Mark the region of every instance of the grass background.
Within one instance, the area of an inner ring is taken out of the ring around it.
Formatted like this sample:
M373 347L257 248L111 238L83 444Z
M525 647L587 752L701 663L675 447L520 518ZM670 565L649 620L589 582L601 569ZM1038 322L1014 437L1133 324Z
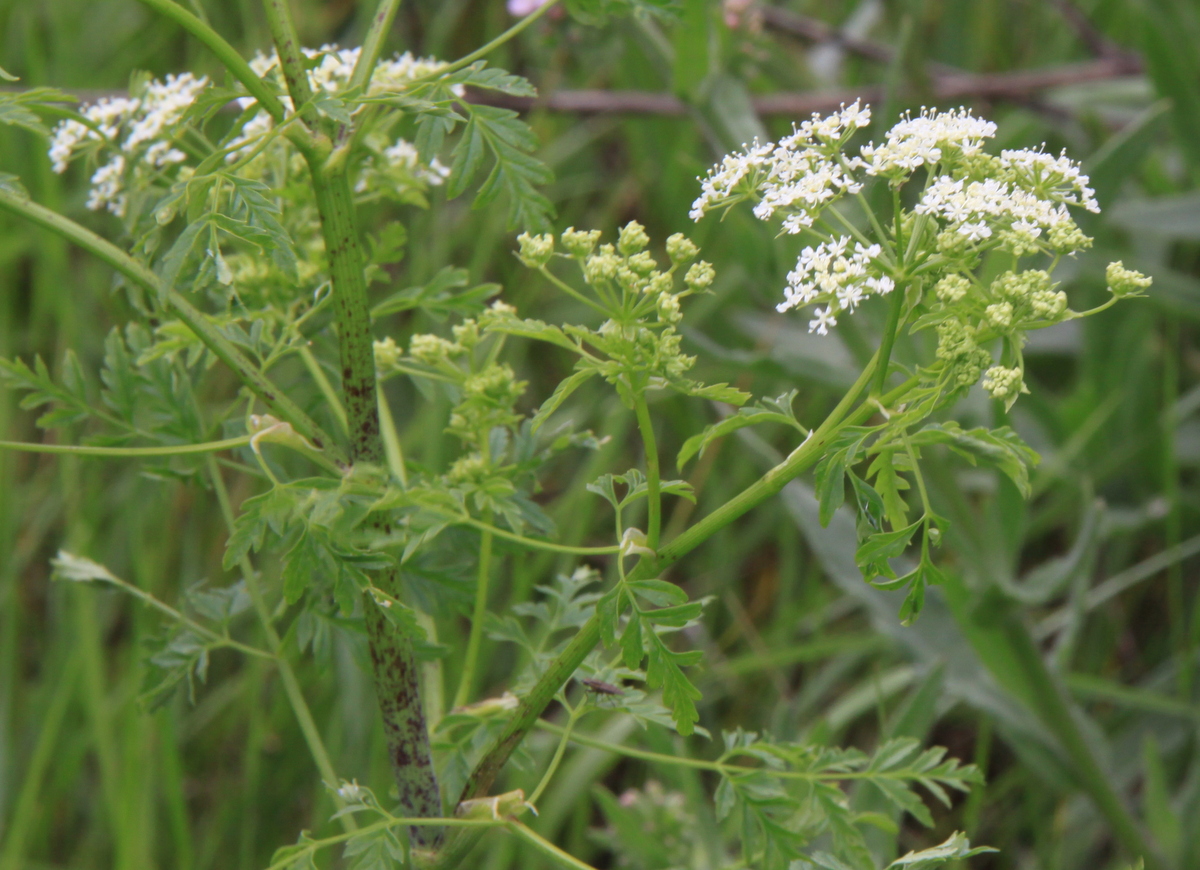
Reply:
M955 828L1002 850L973 867L1089 868L1125 866L1097 797L1040 691L1052 686L1106 783L1129 805L1174 868L1200 868L1199 643L1196 465L1200 462L1200 358L1195 340L1200 301L1200 58L1200 22L1185 0L1080 0L1076 5L1028 0L781 3L892 52L887 62L784 32L750 5L683 2L680 22L615 21L596 29L553 14L492 58L550 92L586 88L676 93L687 105L679 115L531 113L557 181L549 188L563 226L613 228L636 217L658 238L689 231L719 269L715 293L690 304L687 343L707 380L729 380L761 396L798 388L800 419L815 422L854 377L880 324L869 309L828 339L807 335L802 319L772 313L796 249L742 212L692 227L686 216L701 172L724 151L754 136L787 132L791 118L753 113L753 95L882 91L876 114L885 130L897 112L929 103L945 76L1039 70L1110 59L1120 75L1003 98L957 98L999 122L998 146L1067 148L1091 169L1105 213L1087 227L1097 246L1062 271L1076 310L1103 298L1103 265L1115 258L1155 276L1152 297L1037 335L1028 350L1032 394L1015 405L1010 421L1043 456L1029 503L1005 482L948 457L934 457L933 498L954 526L944 559L972 589L970 606L948 607L936 596L913 629L896 625L895 603L868 590L853 567L853 527L843 518L820 530L803 480L722 533L672 571L693 596L716 596L704 631L690 640L705 649L703 725L768 730L778 738L872 746L885 734L912 734L986 768L989 786L937 813L934 832L905 821L896 845L902 850L936 842ZM0 452L0 868L256 868L302 828L328 832L330 806L272 669L225 652L214 657L206 686L151 715L138 709L143 643L162 629L158 617L122 596L51 583L47 561L59 547L89 556L168 602L199 581L220 585L224 527L211 492L125 463ZM0 64L29 84L102 91L123 88L132 70L216 72L202 48L131 0L0 2ZM69 347L96 370L105 333L129 315L106 269L51 237L5 218L0 236L0 355L60 359ZM435 200L430 211L403 211L412 240L396 286L420 283L448 263L504 285L504 299L548 322L588 316L517 266L502 213ZM327 657L295 659L338 771L386 791L388 777L372 690L352 644L336 643ZM656 776L669 789L698 793L712 783L573 749L536 827L599 867L618 864L588 833L602 821L590 796L598 784L616 793ZM639 446L626 412L599 391L572 402L579 423L614 437L598 456L559 462L546 485L564 540L589 541L607 533L607 515L578 491L601 470L635 465ZM500 32L513 20L497 0L412 0L402 6L390 46L451 59ZM34 197L110 234L114 225L85 211L86 177L52 175L43 147L26 132L0 128L0 169L21 175ZM783 432L726 441L684 472L702 488L699 516L753 480L787 444ZM397 382L389 394L414 460L440 467L449 455L440 434L446 410ZM294 1L305 41L355 44L371 9L366 3ZM200 0L214 25L248 53L268 45L258 6L249 0ZM533 585L570 566L539 555L505 554L494 606L527 599ZM701 403L669 399L655 405L665 457L716 415ZM534 408L567 371L568 359L511 342ZM42 438L11 393L0 393L0 438ZM655 749L705 754L702 740L685 745L613 720L601 729ZM489 869L538 866L511 841L497 838L473 861ZM518 663L507 647L491 645L487 686L498 694ZM965 423L1000 424L998 409L974 395L955 413ZM399 342L432 326L418 317L386 325ZM465 621L452 615L438 621L443 641L465 636ZM668 504L667 527L678 530L690 508ZM909 361L928 349L910 342L896 352ZM250 478L235 484L235 500L255 492ZM530 786L532 773L513 772L509 787ZM633 843L626 864L651 867ZM1021 664L1022 642L1042 654Z

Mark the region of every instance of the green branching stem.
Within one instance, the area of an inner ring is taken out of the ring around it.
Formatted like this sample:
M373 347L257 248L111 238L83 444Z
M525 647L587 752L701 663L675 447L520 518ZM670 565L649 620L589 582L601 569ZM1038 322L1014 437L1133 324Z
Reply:
M785 485L818 461L829 443L843 427L864 423L876 410L875 404L865 402L852 411L870 382L880 358L878 351L850 389L822 424L783 461L742 492L661 548L656 559L643 558L628 576L629 581L653 578L716 533L767 499L779 493ZM600 620L594 616L584 624L527 695L496 741L472 772L460 798L464 800L485 796L512 753L538 721L543 711L600 640ZM440 868L456 867L472 844L472 838L456 835L443 849L436 866ZM888 407L900 401L919 383L913 377L882 398Z
M251 656L273 660L277 659L275 654L234 640L226 635L221 634L194 620L137 586L115 575L109 574L105 579L131 596L156 609L174 621L186 627L207 640L212 647L224 647L236 650Z
M490 820L485 819L400 817L388 817L378 822L365 826L360 830L332 836L309 842L304 849L290 852L285 857L269 866L266 870L286 870L300 864L303 858L313 856L320 851L356 837L368 837L381 831L403 826L437 826L486 829L506 824L503 819Z
M267 641L269 649L279 671L284 690L310 752L324 781L335 786L339 780L295 673L284 653L282 641L274 626L272 615L260 588L257 575L247 556L243 556L239 563L244 582ZM208 456L208 469L227 528L232 534L234 527L234 513L227 489L214 457ZM339 818L344 831L352 832L359 827L351 815L343 814ZM338 809L344 808L344 804L335 793L333 799Z
M180 445L165 445L145 447L111 447L84 445L70 445L4 441L0 441L0 451L5 449L24 452L117 458L165 457L170 456L212 453L235 448L249 444L252 436L247 435L234 438L204 443Z
M343 433L348 433L348 423L345 410L340 399L310 347L303 345L299 348L299 355L306 368L321 392L331 411L337 419Z
M906 287L904 282L898 281L890 294L889 306L878 357L879 363L875 372L875 379L872 389L872 395L880 395L885 389L891 353L900 324L900 320L903 307Z
M363 42L360 53L349 82L349 89L365 91L369 88L371 78L381 55L384 41L391 28L401 0L380 0Z
M559 864L574 870L597 870L593 866L581 861L544 838L523 824L510 818L505 824L506 829L522 840Z
M0 208L21 216L67 239L102 260L135 284L154 296L164 295L168 304L184 324L262 400L275 416L291 424L295 430L324 451L335 462L344 463L344 456L335 441L316 424L297 404L281 391L249 360L220 331L204 314L173 288L163 288L160 279L147 267L116 246L68 218L16 194L0 190Z
M502 45L514 38L557 5L560 0L549 0L501 34L478 49L433 73L430 77L440 77L461 69L484 57Z
M537 270L560 290L606 317L612 317L612 311L588 298L573 287L560 279L550 271L548 267L544 265Z
M483 635L483 629L486 619L491 570L493 535L490 528L485 528L481 534L474 607L463 668L454 701L454 707L464 706L468 703L474 685ZM490 526L492 522L492 511L489 507L483 514L483 526Z
M287 89L297 112L311 129L316 130L318 117L316 109L312 104L313 95L308 79L307 70L301 44L292 19L288 0L263 0L263 6Z
M575 724L587 709L587 703L581 703L570 710L566 726L562 727L555 726L555 733L560 734L560 741L548 766L537 786L528 799L529 804L535 805L550 783L564 756L567 745L571 742L571 737Z
M180 25L213 52L226 68L247 90L272 117L277 124L284 120L286 111L282 103L267 84L257 75L237 50L201 19L171 0L141 0L143 4Z
M328 142L302 151L308 165L328 261L338 336L342 385L352 462L382 465L386 459L378 409L377 380L366 280L354 205L345 160L327 166ZM383 720L390 761L403 815L421 818L441 816L441 799L432 759L416 660L411 640L390 623L372 597L364 593L363 604L377 697ZM264 0L267 19L292 101L306 121L315 117L307 73L287 0ZM399 570L387 568L375 573L371 581L389 597L401 598ZM409 835L421 846L435 846L441 839L442 827L412 826ZM386 536L392 529L381 519L375 528Z
M467 525L489 533L496 537L501 538L531 549L575 555L592 556L614 554L620 552L620 545L597 547L577 547L526 537L486 523L468 516L447 513L445 516L456 524Z
M553 723L539 720L537 728L558 735L571 743L612 753L621 756L661 764L711 771L727 776L753 774L764 770L761 766L737 764L722 760L707 760L656 752L601 740ZM838 769L816 770L787 770L771 769L770 774L774 778L814 782L834 782L858 780L909 780L914 778L913 772L902 767L883 770L849 770ZM958 768L958 773L969 777L971 767Z
M643 440L646 465L648 513L647 532L647 546L653 550L658 550L661 524L661 504L659 460L653 424L649 414L644 391L638 391L635 400L635 410L637 422Z

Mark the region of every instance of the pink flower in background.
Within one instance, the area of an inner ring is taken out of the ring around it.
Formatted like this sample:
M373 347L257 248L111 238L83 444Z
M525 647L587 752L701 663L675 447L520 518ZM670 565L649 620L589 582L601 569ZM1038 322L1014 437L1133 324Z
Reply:
M523 17L535 11L546 3L548 0L508 0L507 5L507 9L510 14L515 17Z

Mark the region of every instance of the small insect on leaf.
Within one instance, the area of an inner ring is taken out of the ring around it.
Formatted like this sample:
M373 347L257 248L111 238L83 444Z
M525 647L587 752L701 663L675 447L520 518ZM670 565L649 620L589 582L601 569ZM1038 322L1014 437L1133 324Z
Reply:
M593 678L584 678L579 681L590 691L599 694L611 696L620 696L625 694L624 690L618 686Z

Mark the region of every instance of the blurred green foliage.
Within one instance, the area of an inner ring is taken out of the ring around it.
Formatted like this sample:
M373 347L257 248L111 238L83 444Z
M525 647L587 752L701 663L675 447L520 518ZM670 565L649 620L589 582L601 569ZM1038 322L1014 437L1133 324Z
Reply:
M937 814L932 832L904 819L897 836L879 832L872 845L881 856L937 843L957 829L1002 851L972 859L972 867L1127 867L1104 801L1129 805L1170 868L1200 868L1200 712L1197 466L1200 462L1200 191L1200 16L1187 0L972 0L852 0L779 3L792 16L814 16L844 38L803 39L757 5L680 0L672 17L623 17L596 29L555 12L493 58L550 94L589 89L676 95L678 113L532 111L529 116L557 180L544 190L557 208L557 227L614 227L636 217L657 238L688 229L719 268L714 294L695 301L684 346L701 357L702 378L771 397L797 388L797 415L818 420L864 363L884 312L868 310L824 339L772 311L796 252L741 212L692 228L687 216L701 172L732 145L789 131L792 116L755 111L755 97L871 93L884 130L901 109L966 102L1000 123L1000 147L1069 147L1092 174L1104 212L1089 225L1096 248L1065 268L1073 308L1102 301L1104 263L1118 259L1156 278L1150 299L1039 334L1027 349L1032 394L1006 415L975 393L957 413L965 424L1012 425L1043 455L1028 502L1000 475L979 473L947 454L935 464L931 497L950 522L955 583L908 629L897 624L895 600L864 585L853 563L854 522L841 514L822 530L809 482L799 481L672 569L691 596L717 598L692 644L706 652L701 725L870 749L889 738L918 737L987 770L989 785ZM155 714L138 709L143 645L160 631L159 617L118 594L49 583L49 559L59 547L86 553L157 597L174 602L199 582L223 586L224 525L213 500L165 467L0 452L0 868L259 867L301 828L328 832L331 807L273 672L265 663L215 654L193 706L182 693ZM0 64L28 86L51 85L84 94L122 89L133 72L216 71L202 48L131 0L10 0L0 6ZM125 296L113 293L109 271L53 237L5 217L0 235L0 355L61 360L69 348L94 372L108 325L125 321ZM602 867L617 843L625 867L662 867L663 852L639 833L639 814L662 815L682 793L704 829L712 781L688 768L647 771L596 749L575 748L543 801L535 830ZM445 265L465 266L473 283L495 281L522 311L552 322L580 314L517 264L504 211L435 200L430 210L407 209L408 255L391 274L396 288L427 284ZM300 677L338 767L385 791L389 776L371 687L354 644L334 643L326 657L298 657ZM389 48L450 58L479 46L513 20L498 0L412 0L402 6ZM701 496L664 519L669 535L691 511L708 512L759 475L783 446L744 431L714 444L684 471ZM22 129L0 128L0 169L20 175L35 199L107 231L106 218L85 212L86 177L53 175L40 142ZM572 406L593 410L576 422L611 438L590 468L561 464L550 490L574 489L619 457L638 462L630 413L586 386ZM295 0L303 40L357 45L372 5ZM427 446L416 461L441 465L443 407L395 381L389 395L408 440ZM259 5L248 0L195 0L214 24L248 53L268 47ZM572 567L554 555L506 550L494 603L523 601L548 572ZM531 355L514 361L535 405L570 370L567 355L521 346ZM718 748L633 728L616 715L601 729L606 740L711 757ZM1109 74L1002 95L1001 75L1110 63ZM662 398L664 456L717 416ZM559 501L555 518L567 539L583 540L610 521L594 500ZM479 868L536 867L541 859L516 840L496 838L472 860ZM1 437L37 441L32 415L0 391ZM499 694L517 663L512 645L493 643L484 682ZM460 655L468 627L451 613L439 622L439 637ZM391 326L398 339L431 328L424 315L398 315ZM960 97L939 101L938 88L972 74ZM545 734L528 751L548 756L556 742ZM917 346L901 342L896 355L912 361ZM862 791L861 808L888 810ZM532 787L519 769L508 787Z

